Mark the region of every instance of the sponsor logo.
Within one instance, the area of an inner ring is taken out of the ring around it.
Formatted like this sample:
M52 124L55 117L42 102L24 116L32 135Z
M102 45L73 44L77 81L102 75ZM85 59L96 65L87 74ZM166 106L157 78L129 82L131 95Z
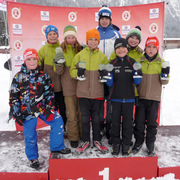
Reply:
M44 25L43 27L42 25L41 31L44 36L45 34L45 30L47 26L48 25Z
M150 19L160 18L159 17L159 8L153 8L155 9L150 9Z
M70 12L68 16L69 21L71 22L75 22L77 18L77 15L76 14L78 13L74 12Z
M124 35L128 34L128 33L130 30L130 25L123 25L122 28L122 34Z
M130 20L131 15L129 11L124 11L122 14L122 18L125 22L126 21Z
M14 50L16 51L20 51L22 48L22 42L20 40L16 40L14 43Z
M20 24L13 24L13 34L22 34L22 25Z
M12 17L15 19L19 19L21 16L21 12L19 8L13 8L11 11Z
M15 63L18 64L22 64L23 60L23 56L15 56Z
M41 13L41 20L44 21L50 21L49 11L43 11L39 12Z
M158 25L156 23L152 23L149 27L149 31L153 34L157 33L158 29Z

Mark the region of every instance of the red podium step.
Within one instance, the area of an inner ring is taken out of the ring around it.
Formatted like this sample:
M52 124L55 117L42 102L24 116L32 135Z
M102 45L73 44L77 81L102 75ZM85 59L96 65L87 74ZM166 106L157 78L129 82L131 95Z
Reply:
M95 180L101 180L103 179L112 180L120 178L131 177L135 179L144 177L147 179L149 179L153 177L157 177L157 156L153 157L136 157L120 158L122 157L114 158L95 158L87 159L89 158L83 159L52 159L52 156L50 156L49 163L49 176L50 180L62 179L66 180L75 179L79 179L84 180L82 179L90 180L94 179Z

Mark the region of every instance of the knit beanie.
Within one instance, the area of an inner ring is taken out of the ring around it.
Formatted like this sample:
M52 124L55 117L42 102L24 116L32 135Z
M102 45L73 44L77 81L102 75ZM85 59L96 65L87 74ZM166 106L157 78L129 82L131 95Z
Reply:
M25 50L23 54L23 57L24 63L27 59L32 58L36 58L38 61L39 59L38 53L36 49L29 48Z
M139 44L140 43L142 39L142 35L140 26L136 26L136 27L130 30L127 35L126 38L128 41L128 38L132 36L136 36L139 40Z
M56 32L59 38L59 36L58 29L54 26L52 25L50 25L46 27L45 32L46 38L47 40L48 33L52 31Z
M153 37L148 37L145 44L145 48L150 45L151 45L155 46L159 51L159 41L157 37L155 36L151 36Z
M128 49L128 41L126 39L122 38L117 38L115 41L114 46L114 50L115 50L120 47L124 47Z
M64 29L64 38L69 35L74 35L77 39L77 32L74 26L70 25L67 25Z
M95 38L99 41L97 42L100 42L100 34L98 30L96 29L90 29L90 30L86 32L86 44L90 38Z
M107 7L103 7L99 10L98 14L99 18L99 21L102 17L106 17L110 19L111 21L112 19L112 14L111 10Z

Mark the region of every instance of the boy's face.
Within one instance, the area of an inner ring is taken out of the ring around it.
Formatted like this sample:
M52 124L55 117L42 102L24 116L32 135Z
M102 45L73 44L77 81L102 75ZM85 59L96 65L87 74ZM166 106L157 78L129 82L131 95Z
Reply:
M158 51L158 50L155 46L151 45L150 45L146 47L145 51L146 53L150 58L156 55Z
M104 28L109 26L110 24L110 19L107 17L103 17L101 18L100 18L99 23L103 28L104 26Z
M67 44L72 45L74 45L76 41L76 37L73 35L68 35L66 38Z
M115 51L116 55L119 57L124 57L126 54L127 56L128 50L126 47L118 47Z
M24 62L26 63L26 67L31 70L33 70L37 68L38 64L38 60L35 58L29 58Z
M47 40L48 40L50 44L56 44L58 41L58 36L56 32L52 31L50 32L49 32L47 36Z
M92 49L97 49L99 43L97 39L95 38L90 38L87 43L88 47Z
M139 42L139 38L138 40L137 36L132 36L128 38L128 43L131 47L135 47L138 46Z

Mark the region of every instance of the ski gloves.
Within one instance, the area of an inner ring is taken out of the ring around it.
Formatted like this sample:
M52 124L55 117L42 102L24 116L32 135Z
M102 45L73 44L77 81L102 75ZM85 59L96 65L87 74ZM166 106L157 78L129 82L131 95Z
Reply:
M47 106L47 107L44 111L43 115L46 116L46 120L48 121L52 121L54 119L55 113L54 109L52 109L52 107Z

